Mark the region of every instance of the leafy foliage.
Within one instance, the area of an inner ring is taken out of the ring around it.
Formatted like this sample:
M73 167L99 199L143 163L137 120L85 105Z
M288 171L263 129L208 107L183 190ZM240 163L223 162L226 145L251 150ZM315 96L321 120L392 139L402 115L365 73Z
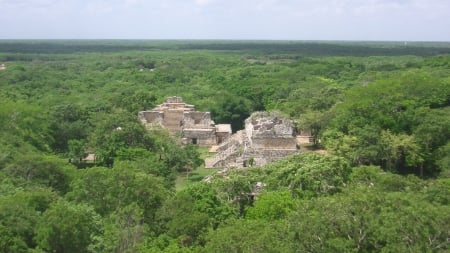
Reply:
M0 60L7 68L0 71L0 252L449 252L450 158L450 92L449 43L409 43L347 42L313 43L307 42L139 41L1 41ZM175 179L181 172L185 176L202 164L197 147L190 145L184 146L162 129L146 130L136 117L138 111L151 108L174 94L203 111L210 111L215 123L231 123L234 131L242 129L244 119L255 110L278 110L296 120L299 130L312 133L315 148L325 148L327 155L305 152L260 168L255 167L215 174L208 183L197 183L176 192ZM95 161L86 161L87 154L95 154Z
M290 189L293 194L306 196L318 194L325 194L337 192L340 188L344 186L348 179L351 169L348 163L343 159L339 157L327 156L311 153L306 153L291 157L269 165L265 168L267 175L268 173L267 180L268 188L275 188L286 187Z
M156 211L168 194L161 179L141 172L137 172L120 168L109 169L100 167L96 167L83 171L79 175L79 177L75 178L71 185L72 191L67 194L68 198L80 203L87 203L93 207L95 211L101 215L106 215L111 214L115 210L123 208L131 204L135 203L144 210L144 218L147 223L151 223L154 219Z
M39 247L47 251L62 252L88 252L88 248L92 241L93 236L99 232L99 216L96 215L93 209L88 206L81 204L76 204L63 201L59 201L50 207L43 215L37 225L36 232L36 240Z

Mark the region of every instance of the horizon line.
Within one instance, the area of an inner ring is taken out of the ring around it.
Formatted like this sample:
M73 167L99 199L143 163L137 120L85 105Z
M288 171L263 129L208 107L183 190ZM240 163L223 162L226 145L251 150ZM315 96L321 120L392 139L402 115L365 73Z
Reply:
M341 39L199 39L167 38L149 39L147 38L0 38L0 41L172 41L176 42L191 41L206 41L241 42L239 41L248 42L381 42L410 43L450 43L450 40L446 41L447 40L375 40Z

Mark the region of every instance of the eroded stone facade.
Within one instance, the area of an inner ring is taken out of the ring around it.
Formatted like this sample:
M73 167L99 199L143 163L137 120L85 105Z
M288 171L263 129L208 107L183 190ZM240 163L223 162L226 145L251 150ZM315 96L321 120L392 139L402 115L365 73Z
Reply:
M209 168L220 167L234 167L238 168L242 167L259 166L263 166L268 163L292 154L298 153L299 149L297 143L294 123L290 120L283 117L278 112L254 112L245 122L245 129L240 131L233 135L218 147L216 156L205 160L205 167Z
M230 124L220 124L216 125L212 119L209 112L200 112L195 110L195 106L184 103L182 97L174 97L170 97L162 104L149 111L143 111L139 112L139 118L144 125L150 129L156 125L167 129L173 134L181 136L184 143L189 143L207 146L215 145L219 144L228 138L232 132Z

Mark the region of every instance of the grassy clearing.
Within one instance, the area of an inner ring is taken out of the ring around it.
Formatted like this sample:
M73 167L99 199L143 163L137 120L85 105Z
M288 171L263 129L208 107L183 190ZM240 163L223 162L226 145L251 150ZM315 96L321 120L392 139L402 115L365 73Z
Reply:
M217 169L206 169L203 164L194 170L189 172L190 173L179 173L176 180L176 190L179 191L186 188L187 187L192 184L199 182L205 177L212 174L217 171L219 170ZM200 154L201 159L204 159L208 157L210 157L213 155L208 152L209 148L205 147L199 147L198 150Z

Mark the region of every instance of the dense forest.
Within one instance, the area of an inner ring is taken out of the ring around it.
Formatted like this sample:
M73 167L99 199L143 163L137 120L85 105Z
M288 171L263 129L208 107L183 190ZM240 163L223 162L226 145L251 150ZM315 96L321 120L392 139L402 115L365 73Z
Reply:
M0 252L334 252L450 252L450 43L247 41L44 41L0 41L0 209ZM296 122L298 129L312 132L313 143L298 154L265 166L231 170L221 174L212 172L209 182L200 181L179 187L179 179L202 168L205 150L193 145L182 145L164 129L149 131L136 119L139 111L151 108L175 94L202 111L210 111L215 123L231 123L234 131L242 129L244 121L253 111L279 111ZM82 160L89 153L96 153L96 162Z

